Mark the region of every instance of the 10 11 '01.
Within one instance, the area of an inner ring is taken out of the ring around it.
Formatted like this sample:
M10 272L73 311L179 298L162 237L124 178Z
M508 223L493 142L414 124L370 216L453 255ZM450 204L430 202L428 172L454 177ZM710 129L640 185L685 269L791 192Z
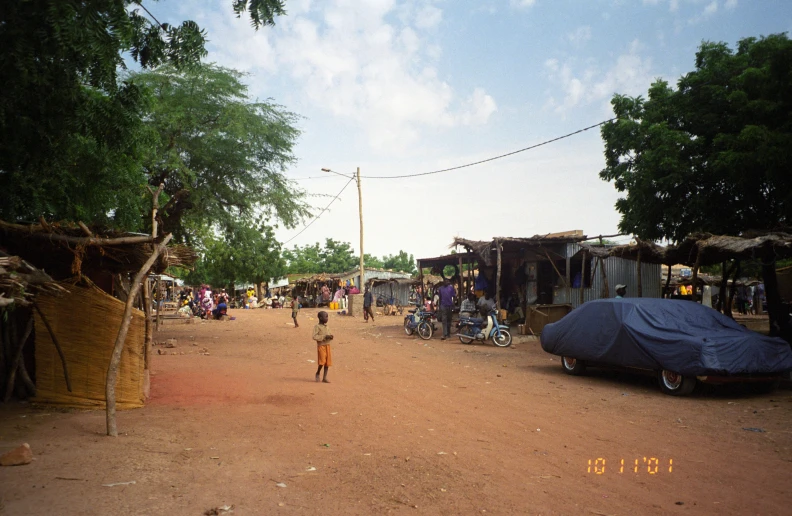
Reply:
M654 475L664 473L672 473L674 464L672 459L662 459L661 465L661 459L653 457L644 457L641 459L619 459L618 462L606 460L605 458L588 459L587 473L602 475L607 471L611 473L618 472L619 474L630 473L638 474L643 473Z

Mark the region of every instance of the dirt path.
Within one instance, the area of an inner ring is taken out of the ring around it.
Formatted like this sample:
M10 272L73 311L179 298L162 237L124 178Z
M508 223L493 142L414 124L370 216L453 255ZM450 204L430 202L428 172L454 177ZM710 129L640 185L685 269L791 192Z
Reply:
M507 349L404 336L399 317L377 318L375 325L331 314L335 366L330 369L330 384L314 383L316 352L310 338L316 310L302 311L300 329L292 328L289 310L236 311L234 322L165 326L156 339L178 338L177 355L155 356L151 402L143 409L119 413L119 438L104 437L104 413L34 410L19 405L0 408L0 452L22 441L29 442L37 459L32 465L0 469L0 492L7 514L202 514L209 508L234 505L234 514L361 514L384 513L435 514L787 514L792 502L789 477L792 473L792 393L786 389L764 396L718 390L683 399L661 395L651 379L612 372L573 378L562 374L558 360L544 353L536 341L522 341ZM604 474L594 473L597 458L605 459ZM106 484L132 481L136 483L104 488ZM197 354L200 348L209 348L209 356Z

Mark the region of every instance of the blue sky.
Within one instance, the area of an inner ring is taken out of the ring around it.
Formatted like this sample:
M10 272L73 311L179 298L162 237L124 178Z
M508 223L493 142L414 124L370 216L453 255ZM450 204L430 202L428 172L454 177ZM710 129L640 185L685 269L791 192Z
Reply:
M302 136L294 152L299 160L287 173L312 195L309 202L320 211L344 185L345 179L320 172L323 166L346 174L362 167L366 253L381 255L405 250L421 258L445 254L454 236L482 239L498 236L526 236L580 228L590 235L615 233L619 217L613 207L618 195L613 186L597 178L604 165L602 142L597 129L508 158L454 172L406 180L365 179L365 177L423 172L469 163L532 145L611 118L609 101L614 93L642 95L656 77L673 82L693 68L695 51L702 41L724 41L733 46L742 38L792 30L792 3L788 0L330 0L286 0L287 16L277 19L276 27L254 31L246 18L236 19L229 1L165 0L148 6L160 21L173 23L192 18L209 33L208 61L246 71L252 95L270 99L301 115ZM350 242L358 249L357 191L351 184L327 212L288 246L310 244L328 237ZM281 242L291 239L298 230L281 229L276 233Z

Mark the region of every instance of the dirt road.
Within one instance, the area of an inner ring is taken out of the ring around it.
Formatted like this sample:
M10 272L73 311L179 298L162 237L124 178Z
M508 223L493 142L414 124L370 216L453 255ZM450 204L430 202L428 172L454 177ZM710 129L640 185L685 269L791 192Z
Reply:
M512 349L405 336L398 317L378 317L374 324L331 314L334 361L327 384L314 382L316 348L310 338L316 310L301 311L299 329L292 328L289 310L235 310L237 321L165 326L155 340L178 339L176 354L153 357L152 398L145 408L119 413L119 438L105 437L104 412L60 412L15 405L0 408L0 453L21 442L29 442L37 459L31 465L0 469L0 493L7 514L202 514L208 509L234 505L233 514L542 514L787 514L792 503L792 392L783 389L767 396L715 389L683 399L661 395L652 379L610 372L572 378L562 373L558 359L545 354L536 341L517 341Z

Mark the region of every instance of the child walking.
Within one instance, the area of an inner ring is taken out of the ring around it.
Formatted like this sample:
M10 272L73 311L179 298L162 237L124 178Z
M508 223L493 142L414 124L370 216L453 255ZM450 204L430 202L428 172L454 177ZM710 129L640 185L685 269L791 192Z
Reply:
M320 382L320 372L324 366L324 373L322 381L325 383L330 383L327 379L328 368L332 365L332 356L331 347L329 343L333 338L327 326L328 318L328 313L321 310L318 314L319 323L315 327L313 331L313 340L317 342L318 360L319 366L315 375L316 382Z
M297 321L297 317L299 310L300 304L300 300L299 296L295 296L292 301L292 314L291 316L294 322L294 327L298 329L299 325Z

